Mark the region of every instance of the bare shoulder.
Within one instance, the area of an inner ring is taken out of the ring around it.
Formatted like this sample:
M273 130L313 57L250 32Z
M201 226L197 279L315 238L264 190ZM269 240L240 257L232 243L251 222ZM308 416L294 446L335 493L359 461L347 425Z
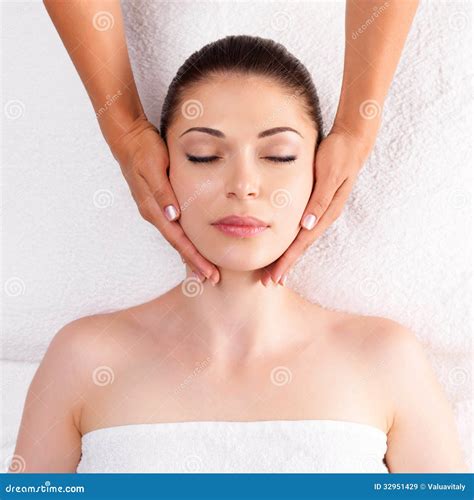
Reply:
M113 350L117 350L117 346L111 341L106 342L104 334L117 319L116 314L107 314L84 317L73 321L62 327L53 337L34 375L27 392L15 450L15 454L22 458L23 472L74 472L80 457L80 416L86 388L95 367L101 366L109 350L103 347L110 344Z
M124 311L118 311L110 313L103 313L82 317L72 321L63 326L55 335L50 345L50 349L58 352L58 354L64 355L68 354L82 360L93 357L95 352L100 352L100 348L103 348L106 343L111 343L111 339L114 333L118 331L127 331L130 327L130 321Z
M386 318L374 316L365 316L337 313L334 317L335 338L349 351L349 346L358 351L359 370L369 374L365 379L374 384L377 400L387 408L388 450L386 457L390 472L463 472L467 471L450 402L428 358L428 353L413 330L397 322Z
M350 313L333 311L331 314L331 329L335 337L339 337L343 341L350 342L363 348L367 356L379 361L384 360L388 361L395 354L412 355L414 356L422 354L423 350L422 346L415 334L411 329L391 319L380 316L368 316ZM399 358L391 359L395 364Z
M350 359L358 360L357 369L366 375L366 379L376 384L383 395L389 407L387 414L388 421L392 422L395 411L394 403L397 386L403 381L403 376L408 370L412 374L423 365L428 371L428 361L422 345L413 331L409 328L396 321L384 317L335 312L331 317L331 340L341 352L352 355Z
M130 361L129 355L133 350L133 355L138 356L149 347L150 341L157 347L158 339L166 324L165 318L170 309L167 302L167 293L147 302L110 312L104 312L82 317L68 323L59 330L51 342L51 350L57 351L60 358L69 358L83 372L83 376L90 377L90 372L99 366L113 365L120 369L122 363Z
M417 337L414 331L398 322L387 318L372 316L365 316L360 320L364 326L368 336L368 340L365 344L370 359L377 362L380 367L384 367L380 374L390 378L390 382L394 383L402 371L408 368L414 368L422 364L426 365L428 362L424 348L421 342Z
M412 330L398 322L384 317L360 315L351 313L331 312L331 329L334 339L356 346L364 350L368 360L380 362L384 361L385 370L389 368L387 364L390 360L390 366L394 367L407 357L415 357L423 355L423 347Z
M357 370L370 370L376 380L384 381L391 376L391 383L406 365L416 366L420 363L427 363L423 347L414 332L409 328L394 320L379 316L362 315L346 312L331 310L317 306L316 315L321 318L326 332L329 345L333 347L335 353L341 353L345 359L351 359L357 362Z
M59 330L54 339L54 343L74 350L78 355L82 353L93 357L97 351L104 355L104 347L111 355L115 346L119 349L127 349L127 343L133 343L144 331L149 331L152 324L157 325L162 324L159 320L168 310L165 301L166 294L147 302L110 312L99 313L79 318L67 324Z

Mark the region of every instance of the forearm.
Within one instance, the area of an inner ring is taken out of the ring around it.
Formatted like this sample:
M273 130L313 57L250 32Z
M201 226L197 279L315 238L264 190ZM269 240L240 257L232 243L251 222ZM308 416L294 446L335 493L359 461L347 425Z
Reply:
M122 14L119 0L44 0L45 6L78 72L90 98L105 140L111 145L118 139L132 122L144 114L132 73L125 37Z
M374 142L380 125L383 105L396 69L406 39L418 5L418 0L347 0L346 7L344 71L340 99L334 123L333 129L343 130L361 139L371 148Z

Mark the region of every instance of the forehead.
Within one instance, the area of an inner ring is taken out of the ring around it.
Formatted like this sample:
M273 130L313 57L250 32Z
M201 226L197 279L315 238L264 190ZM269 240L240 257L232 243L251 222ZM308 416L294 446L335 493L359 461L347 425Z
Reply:
M284 88L281 84L271 79L255 75L226 74L212 76L204 81L195 84L185 91L180 102L171 126L177 134L193 126L202 126L213 127L224 130L231 135L233 130L241 132L243 128L248 133L254 136L262 130L278 126L288 126L301 130L314 129L314 125L305 110L302 99L294 90Z

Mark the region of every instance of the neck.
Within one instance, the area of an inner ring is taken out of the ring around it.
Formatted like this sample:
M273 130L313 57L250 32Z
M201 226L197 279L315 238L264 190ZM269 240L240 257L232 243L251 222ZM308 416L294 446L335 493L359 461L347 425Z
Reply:
M183 313L189 323L193 325L193 331L197 334L209 345L210 349L224 359L244 359L278 344L294 327L292 310L293 312L302 299L286 287L272 283L265 287L260 281L262 270L248 271L236 271L225 269L219 269L221 279L215 287L208 280L201 284L193 277L189 267L186 267L186 279L174 291L181 295L180 299L183 303Z

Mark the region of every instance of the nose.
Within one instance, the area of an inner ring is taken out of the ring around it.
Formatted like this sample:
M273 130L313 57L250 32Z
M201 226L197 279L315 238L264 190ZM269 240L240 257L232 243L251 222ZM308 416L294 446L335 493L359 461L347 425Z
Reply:
M227 176L225 189L227 198L250 199L258 197L260 190L260 181L259 174L252 155L245 155L239 153L229 160L227 167L228 176Z

